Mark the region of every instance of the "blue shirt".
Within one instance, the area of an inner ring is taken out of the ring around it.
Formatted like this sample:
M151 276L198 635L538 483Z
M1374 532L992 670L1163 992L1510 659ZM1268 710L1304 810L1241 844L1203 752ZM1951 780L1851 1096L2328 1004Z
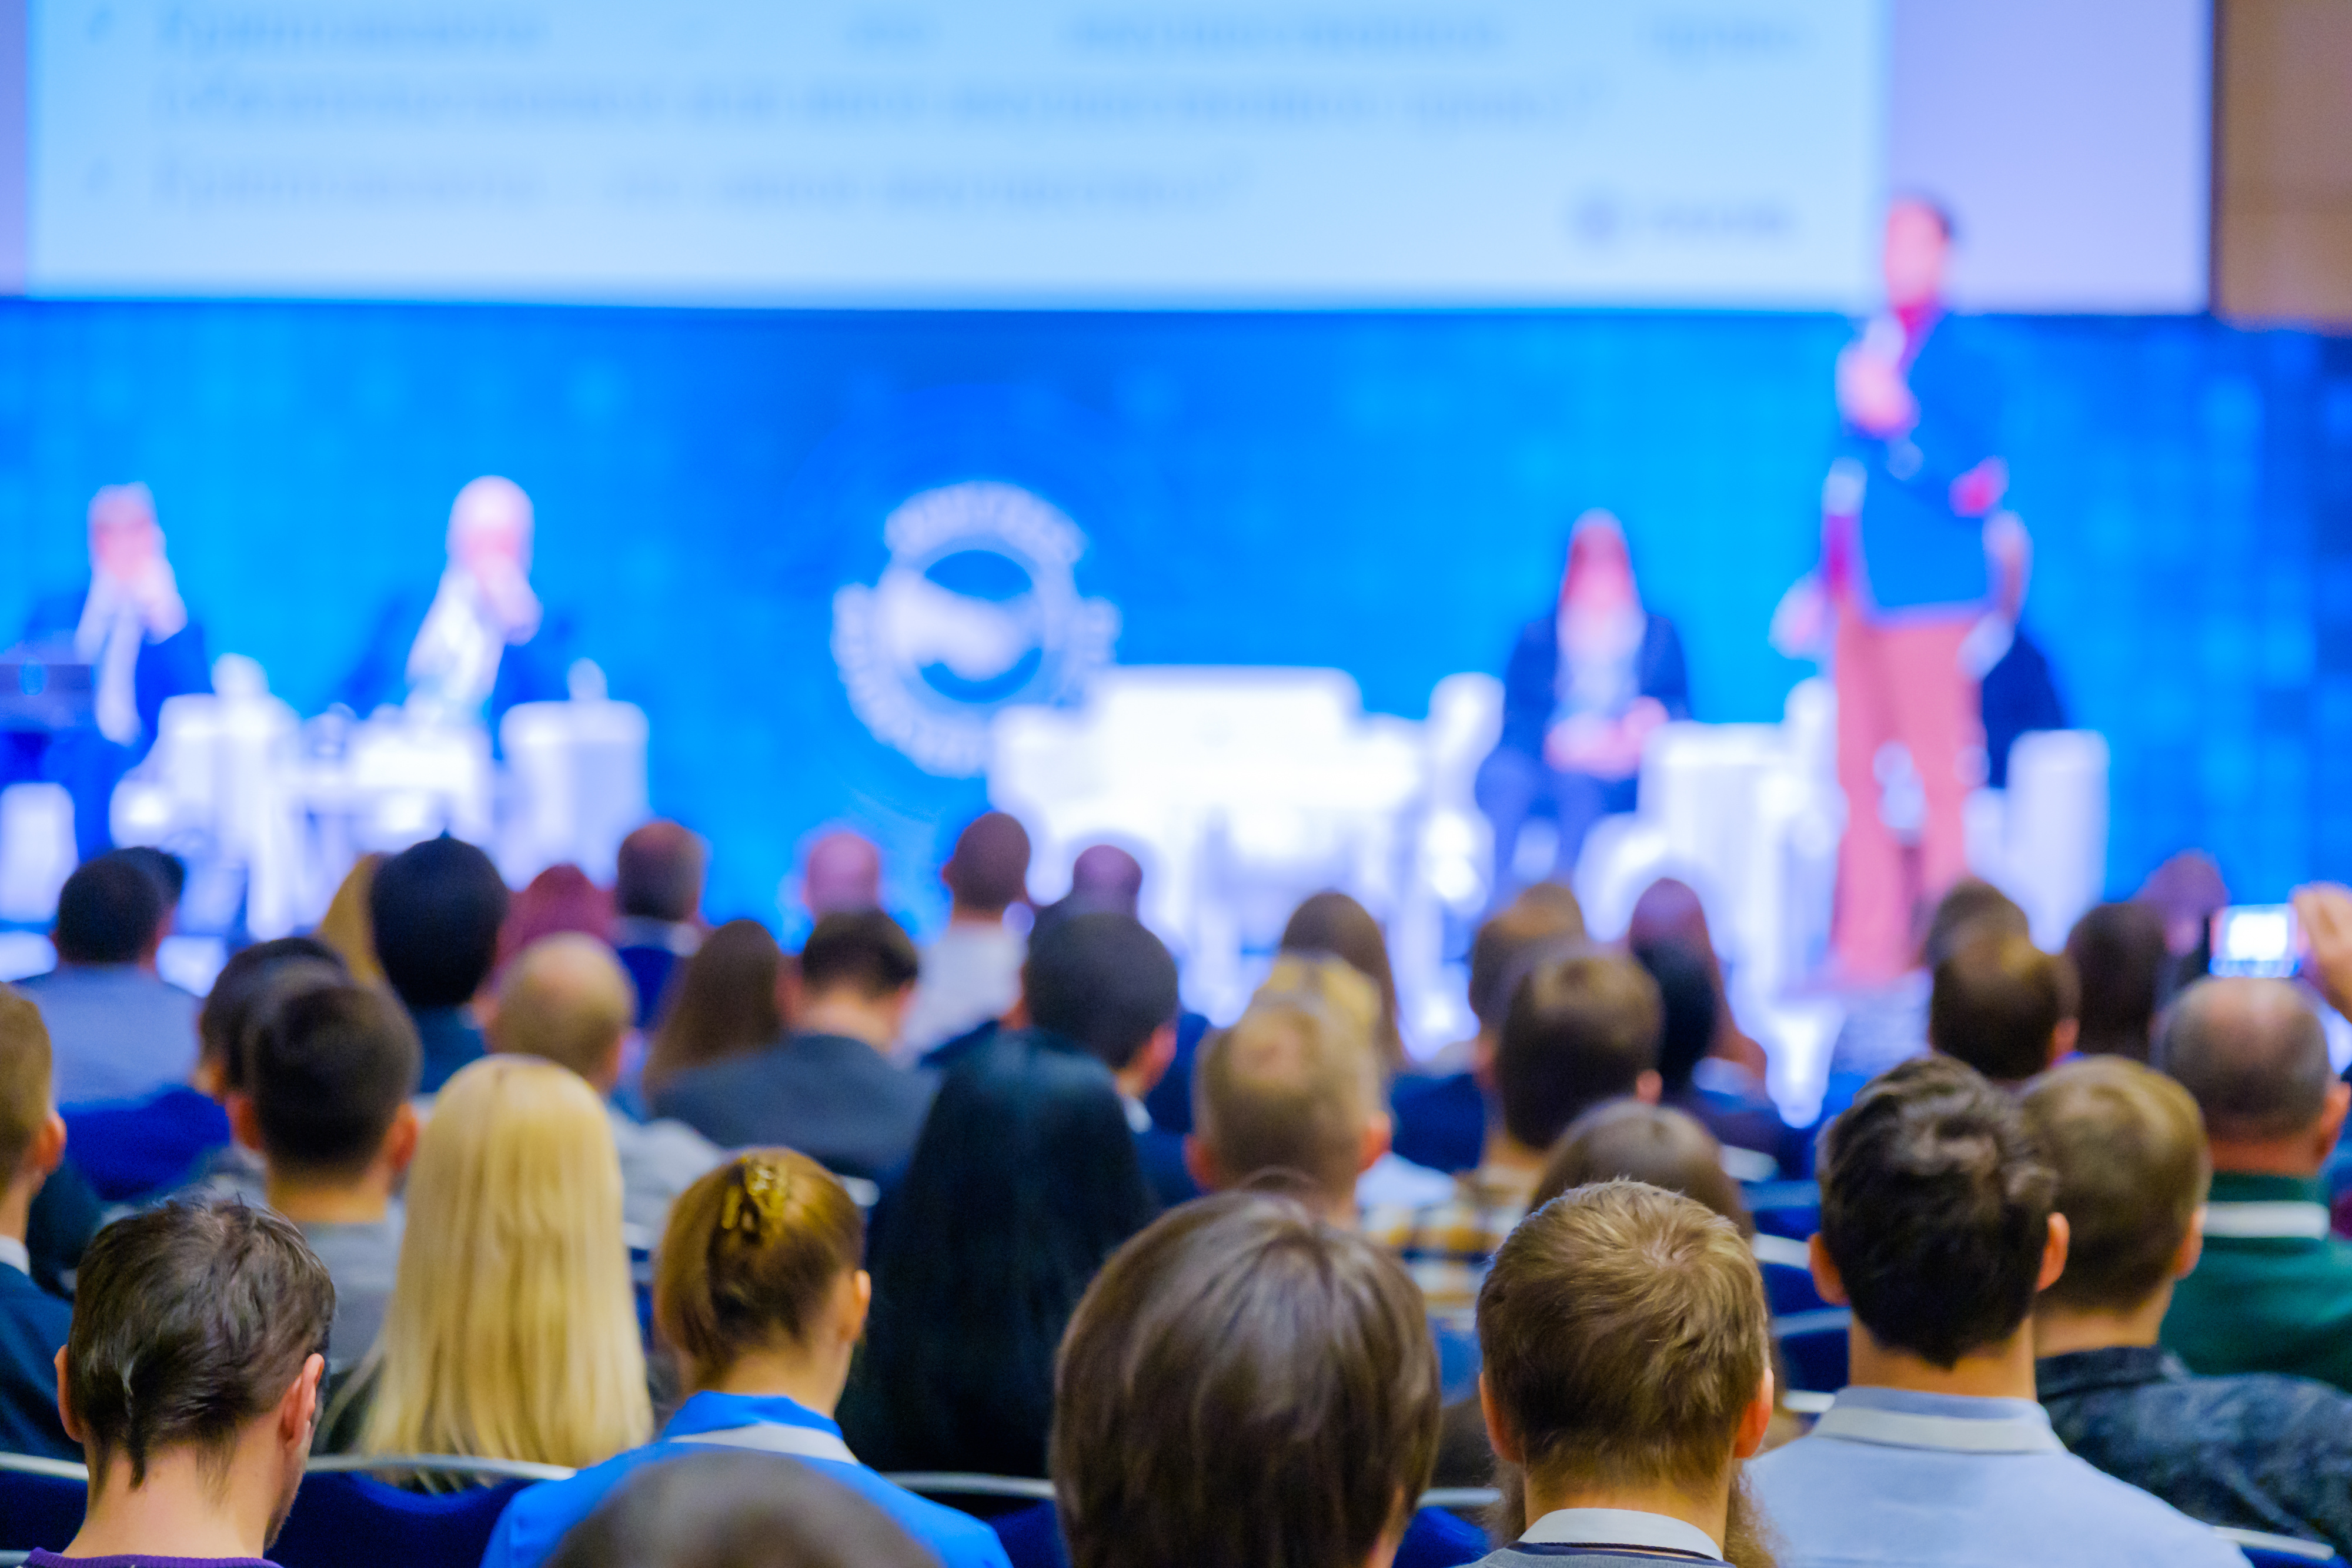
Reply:
M2147 1493L2105 1474L2063 1449L2042 1408L2032 1401L1929 1395L1889 1388L1854 1386L1841 1392L1811 1434L1748 1463L1746 1475L1781 1542L1781 1568L2012 1568L2013 1564L2063 1561L2073 1568L2243 1568L2238 1548Z
M61 1105L141 1098L187 1080L197 1060L196 998L136 965L68 965L16 983L16 988L38 1008L51 1040L55 1100Z
M520 1493L499 1519L482 1560L483 1568L534 1568L550 1555L563 1536L635 1469L648 1463L719 1450L707 1444L682 1440L698 1435L729 1433L761 1427L797 1429L810 1448L821 1449L841 1442L836 1424L785 1396L754 1396L704 1392L688 1398L653 1443L627 1451L564 1480L541 1483ZM996 1534L982 1521L900 1489L850 1457L845 1447L835 1457L795 1451L792 1457L874 1502L949 1568L1010 1568Z

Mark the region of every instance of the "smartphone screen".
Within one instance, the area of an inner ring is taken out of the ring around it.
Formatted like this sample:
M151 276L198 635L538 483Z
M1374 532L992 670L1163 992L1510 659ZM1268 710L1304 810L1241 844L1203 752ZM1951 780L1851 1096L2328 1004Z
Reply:
M2220 976L2289 977L2294 973L2301 955L2300 933L2292 906L2282 904L2228 907L2212 915L2210 973Z

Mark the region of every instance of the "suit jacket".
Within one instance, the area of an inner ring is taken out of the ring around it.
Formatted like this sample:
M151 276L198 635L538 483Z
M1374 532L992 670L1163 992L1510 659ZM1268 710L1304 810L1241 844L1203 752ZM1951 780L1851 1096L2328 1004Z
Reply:
M72 1317L69 1303L44 1291L19 1270L0 1262L0 1450L79 1461L84 1458L81 1447L66 1437L57 1407L55 1356L66 1344Z
M1497 749L1512 749L1539 759L1557 702L1560 650L1556 612L1526 622L1506 668L1503 725ZM1662 615L1649 612L1635 664L1638 694L1659 702L1672 719L1688 719L1691 710L1687 671L1682 645L1673 623Z
M1948 489L1955 479L1997 452L2001 400L1996 369L1979 346L1979 326L1968 319L1946 317L1931 326L1909 369L1906 382L1918 407L1917 423L1904 435L1883 440L1849 430L1844 452L1862 463L1867 478L1857 529L1858 569L1870 605L1880 611L1927 610L1978 605L1989 596L1989 575L1980 519L1952 511Z
M401 703L407 695L407 660L437 590L437 575L433 589L396 594L382 606L360 659L332 695L363 718L382 705ZM568 695L568 651L573 642L572 618L549 608L538 632L527 643L508 645L500 657L488 705L490 730L495 743L499 720L509 708L522 702L562 700Z
M863 1041L831 1034L794 1034L757 1052L682 1071L663 1084L652 1098L655 1113L684 1122L723 1148L781 1145L806 1155L837 1174L880 1181L905 1163L921 1129L939 1082L929 1071L897 1068Z

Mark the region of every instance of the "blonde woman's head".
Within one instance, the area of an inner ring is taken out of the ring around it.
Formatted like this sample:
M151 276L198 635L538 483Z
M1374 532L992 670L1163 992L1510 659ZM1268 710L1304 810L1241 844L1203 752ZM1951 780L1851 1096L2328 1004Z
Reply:
M620 1170L604 1105L578 1075L545 1061L492 1056L460 1071L439 1092L409 1176L406 1227L396 1281L375 1355L373 1396L359 1446L366 1453L446 1453L585 1467L646 1439L652 1422L623 1232Z

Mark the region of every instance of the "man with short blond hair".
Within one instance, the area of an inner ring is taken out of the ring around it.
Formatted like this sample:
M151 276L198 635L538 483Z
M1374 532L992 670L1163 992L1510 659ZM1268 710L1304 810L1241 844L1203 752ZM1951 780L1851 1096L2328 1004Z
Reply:
M2157 1339L2176 1281L2196 1266L2209 1174L2203 1128L2195 1102L2180 1085L2133 1061L2112 1056L2067 1063L2037 1081L2021 1103L2029 1128L2058 1177L2056 1203L2071 1227L2067 1269L2038 1299L2034 1313L2037 1392L2060 1437L2074 1454L2210 1523L2328 1541L2339 1553L2352 1550L2352 1396L2315 1380L2264 1374L2196 1378Z
M54 1359L66 1342L71 1317L70 1305L41 1290L32 1280L26 1241L31 1203L63 1155L67 1130L53 1103L51 1043L40 1012L32 1002L0 984L0 1449L73 1460L80 1451L60 1425L56 1406Z
M1356 1183L1389 1146L1390 1120L1381 1100L1375 1049L1366 1024L1377 1011L1377 996L1369 981L1337 959L1280 958L1268 985L1231 1028L1210 1035L1194 1071L1193 1130L1186 1141L1187 1167L1204 1191L1228 1190L1284 1172L1302 1185L1301 1197L1333 1224L1352 1229L1357 1220ZM1359 992L1355 1010L1328 991Z
M621 1075L622 1053L636 1007L630 977L607 945L577 932L544 936L520 953L501 979L486 1032L493 1052L537 1056L563 1066L583 1078L605 1100L623 1175L625 1219L633 1245L650 1247L658 1237L674 1197L724 1158L722 1150L684 1123L673 1120L638 1121L610 1102Z
M1767 1305L1754 1257L1736 1228L1696 1201L1644 1184L1617 1181L1570 1190L1527 1218L1498 1251L1480 1293L1477 1325L1486 1364L1478 1385L1490 1442L1515 1481L1521 1506L1515 1542L1482 1560L1486 1568L1529 1568L1563 1558L1601 1568L1665 1561L1769 1564L1740 1469L1759 1448L1774 1410Z

